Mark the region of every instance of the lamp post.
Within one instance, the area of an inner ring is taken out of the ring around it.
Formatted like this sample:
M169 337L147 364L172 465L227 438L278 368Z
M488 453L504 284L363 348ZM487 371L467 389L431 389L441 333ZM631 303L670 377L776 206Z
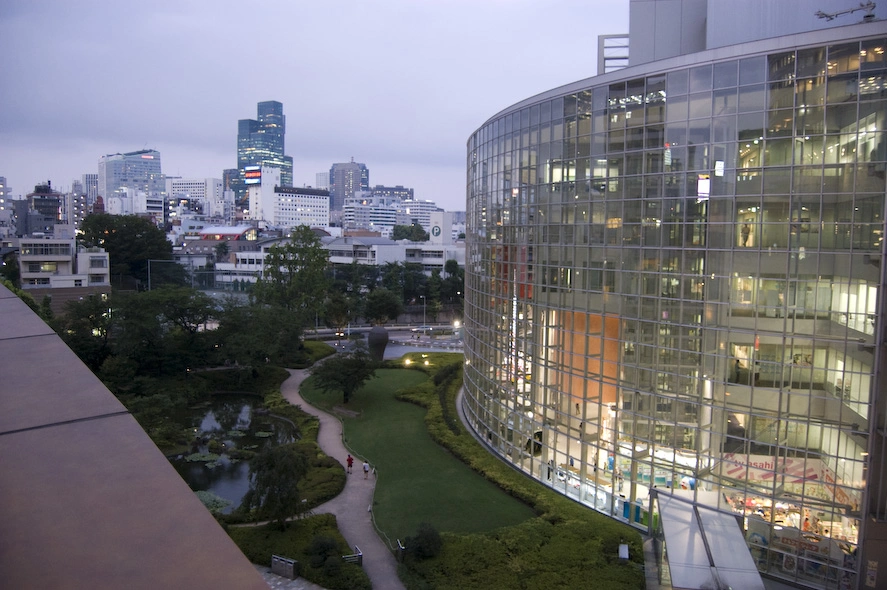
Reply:
M422 327L423 333L425 333L426 329L426 317L427 301L426 296L422 295L420 295L420 297L423 301L423 320Z

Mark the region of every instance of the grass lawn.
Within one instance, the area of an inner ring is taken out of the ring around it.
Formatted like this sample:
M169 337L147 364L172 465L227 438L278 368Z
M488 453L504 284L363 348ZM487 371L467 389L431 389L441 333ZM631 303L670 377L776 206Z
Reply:
M463 533L481 532L517 524L536 516L529 507L513 498L479 475L432 440L424 422L425 408L395 400L395 390L422 382L430 377L420 371L403 369L380 369L372 380L354 395L345 408L360 415L344 418L346 443L359 455L368 459L378 472L374 509L377 524L392 540L414 535L420 522L428 522L440 531ZM303 384L301 393L308 402L328 410L342 403L341 393L329 394L313 388L310 379Z

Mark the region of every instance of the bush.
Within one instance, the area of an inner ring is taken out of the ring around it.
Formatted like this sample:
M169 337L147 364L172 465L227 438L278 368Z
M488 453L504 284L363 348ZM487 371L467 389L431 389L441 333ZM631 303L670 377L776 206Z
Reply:
M324 536L315 536L312 540L307 552L310 557L310 565L315 568L319 568L324 566L328 557L340 556L338 545L336 541L330 537Z
M443 542L439 533L430 523L422 522L419 526L415 537L408 537L406 540L407 553L419 559L426 559L436 557L440 552Z
M273 526L251 526L245 527L229 526L225 529L247 558L255 564L270 565L272 555L282 555L299 561L302 566L301 577L330 590L371 590L369 578L359 565L342 562L342 557L347 551L348 544L337 529L335 516L327 513L290 522L285 531ZM328 551L327 555L317 562L319 567L312 566L312 557L320 551ZM326 566L331 557L337 565Z

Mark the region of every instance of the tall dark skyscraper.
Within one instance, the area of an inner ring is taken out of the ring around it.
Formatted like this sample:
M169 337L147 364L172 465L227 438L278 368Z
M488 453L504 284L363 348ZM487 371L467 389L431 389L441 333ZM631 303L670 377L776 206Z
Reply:
M369 191L369 171L365 164L354 162L353 157L351 162L333 164L330 170L330 183L331 209L341 211L346 198L353 196L356 191Z
M238 121L237 153L237 177L230 180L229 185L235 193L236 200L240 202L245 198L247 186L244 181L243 171L246 167L255 166L275 167L281 169L281 186L292 186L293 176L293 157L284 155L286 126L282 103L277 101L258 102L257 119L244 119Z

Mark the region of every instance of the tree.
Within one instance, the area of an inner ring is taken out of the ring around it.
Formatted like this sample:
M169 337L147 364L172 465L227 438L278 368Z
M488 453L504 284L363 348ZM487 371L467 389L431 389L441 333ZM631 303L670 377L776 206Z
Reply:
M253 295L256 301L263 304L280 307L295 313L301 326L309 325L322 313L324 300L329 289L329 280L325 273L328 263L328 256L319 239L308 226L300 226L293 229L288 243L271 246L265 260L263 274L253 289Z
M441 300L447 302L452 302L458 305L461 304L462 295L464 292L464 269L459 266L456 260L446 260L444 268L445 277L441 286Z
M399 296L401 302L413 301L425 294L427 278L420 263L388 263L383 266L381 273L381 285Z
M134 215L113 215L102 213L94 213L84 218L81 224L82 238L83 245L104 248L109 254L111 276L125 276L137 281L148 280L148 261L160 260L172 261L172 245L166 238L166 234L150 220ZM152 267L152 277L147 281L157 285L165 283L185 284L184 269L177 264L158 264Z
M374 377L378 364L373 361L365 347L359 344L350 352L338 354L329 358L323 362L315 365L311 370L311 374L314 378L317 386L325 392L336 392L341 391L343 395L343 403L347 404L351 396L369 380Z
M410 225L396 225L393 227L391 236L393 240L409 240L415 242L427 242L430 238L429 234L418 224L414 223Z
M301 328L293 317L292 313L282 308L260 305L244 306L232 298L225 302L219 314L219 327L210 333L218 345L217 349L220 361L235 361L242 364L261 363L268 359L283 366L299 366L305 363L304 346L301 340Z
M309 465L305 456L296 450L295 445L284 445L282 446L267 446L250 461L250 489L243 499L243 505L248 509L257 508L268 518L277 522L283 529L286 525L286 519L298 513L300 501L298 484L307 472Z
M221 241L215 246L214 251L215 257L217 261L225 261L228 257L230 250L229 246L227 241Z
M384 324L390 320L395 319L403 312L403 305L400 298L394 293L384 288L379 288L368 294L365 301L364 310L364 317L371 323L375 325L380 325Z
M350 264L330 266L329 272L332 284L330 288L349 296L355 296L369 291L376 287L379 276L379 268L374 265L359 264L356 260Z
M195 335L214 315L214 305L211 299L203 293L186 287L164 287L145 294L141 298L143 302L161 311L165 319L171 324L191 336Z
M19 268L17 252L14 251L9 253L0 260L0 280L8 281L10 284L16 287L20 287L20 268Z
M411 301L416 300L422 295L427 295L427 290L428 278L425 274L422 265L418 263L405 263L403 266L403 293L404 297L401 301Z
M104 362L112 352L110 338L112 331L112 316L110 302L102 297L93 295L77 300L68 301L65 305L65 313L51 323L55 331L62 339L93 372L98 372Z
M358 306L356 304L356 300L346 296L340 292L334 292L330 294L325 303L324 321L327 327L335 329L339 331L356 318L355 310Z

